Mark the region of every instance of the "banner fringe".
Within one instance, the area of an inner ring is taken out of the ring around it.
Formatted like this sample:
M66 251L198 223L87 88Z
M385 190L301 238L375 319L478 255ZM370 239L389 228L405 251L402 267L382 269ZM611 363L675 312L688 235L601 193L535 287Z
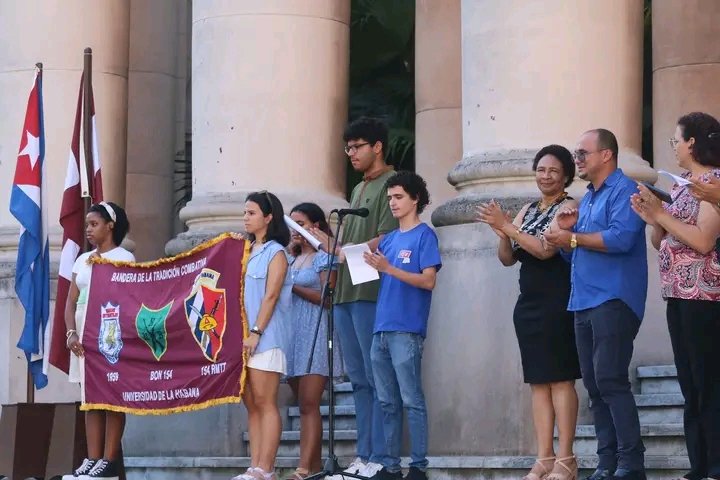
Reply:
M227 404L241 403L241 399L239 395L238 397L226 397L210 400L197 404L175 407L164 409L139 409L114 405L90 403L81 405L79 410L84 411L98 410L111 411L121 413L127 413L140 416L157 415L167 415L202 410L210 407Z
M186 258L211 247L226 239L235 239L244 241L246 247L245 251L247 252L247 246L249 241L245 239L238 239L231 233L223 233L198 245L187 251L183 252L171 257L164 257L153 261L143 262L139 262L117 261L101 257L92 257L88 259L88 264L109 264L118 267L125 266L143 268L152 268ZM245 259L242 260L245 264Z

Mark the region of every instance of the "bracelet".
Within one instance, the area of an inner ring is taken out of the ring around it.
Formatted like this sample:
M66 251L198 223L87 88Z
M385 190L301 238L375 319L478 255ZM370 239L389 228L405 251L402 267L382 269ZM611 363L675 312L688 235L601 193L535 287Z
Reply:
M71 329L66 332L66 340L70 340L69 339L72 335L77 334L77 331L75 329Z
M262 336L263 332L259 327L255 326L250 330L250 333L253 333L259 336Z

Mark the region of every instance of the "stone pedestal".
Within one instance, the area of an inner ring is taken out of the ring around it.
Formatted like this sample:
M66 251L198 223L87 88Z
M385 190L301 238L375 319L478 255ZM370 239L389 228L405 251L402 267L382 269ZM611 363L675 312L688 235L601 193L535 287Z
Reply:
M429 220L433 210L455 195L455 189L447 182L447 173L462 156L461 63L461 25L460 0L418 0L416 4L415 51L416 161L416 172L426 180L431 198L431 203L423 214L424 220Z
M652 2L653 93L653 152L655 168L679 172L674 153L667 140L674 135L676 123L680 116L693 111L702 111L720 118L720 72L720 50L717 45L720 40L720 3L712 0L688 0L683 2L669 1Z
M496 258L497 238L489 227L474 223L477 203L495 198L515 213L525 203L539 197L530 163L538 149L554 142L573 149L579 136L588 129L603 127L615 132L620 145L620 166L633 177L655 181L655 172L640 158L642 98L642 2L615 0L600 3L553 0L539 3L512 0L503 3L462 1L462 103L463 157L450 172L448 179L459 195L438 208L431 216L439 234L444 266L435 290L426 353L425 368L430 424L430 450L432 454L501 455L535 454L529 390L523 383L519 351L511 318L518 292L517 267L504 268ZM584 193L584 182L578 181L571 193L578 198Z
M179 214L190 230L168 243L167 253L176 253L219 231L240 229L245 196L252 191L265 189L277 194L287 210L300 201L314 201L326 209L343 205L346 161L342 149L342 132L347 116L350 0L318 0L310 2L213 0L193 3L192 59L193 199Z

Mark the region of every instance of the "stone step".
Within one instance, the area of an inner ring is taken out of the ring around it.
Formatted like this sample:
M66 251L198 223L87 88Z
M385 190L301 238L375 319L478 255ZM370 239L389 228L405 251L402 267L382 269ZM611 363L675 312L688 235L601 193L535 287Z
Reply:
M351 405L336 405L335 410L335 430L352 430L356 429L355 411L355 407L352 403ZM299 407L291 407L287 409L290 422L290 426L289 430L300 430L300 412ZM320 407L320 411L323 422L323 429L329 429L328 424L329 406L325 405Z
M354 401L352 392L353 392L352 386L350 382L336 383L334 388L335 398L336 405L353 405ZM322 398L322 404L329 404L329 396L326 390Z
M168 480L182 479L225 480L244 471L250 465L250 459L246 457L126 457L125 462L128 480ZM534 457L498 456L489 457L479 456L449 456L447 457L429 457L428 476L430 480L515 480L525 475L534 462ZM674 457L646 455L647 478L655 480L667 480L678 477L685 473L689 467L689 461L685 456ZM278 457L276 464L278 478L282 478L297 466L298 459L294 457ZM595 455L577 457L581 470L581 478L592 472L598 462ZM346 465L351 459L341 457L341 465ZM404 458L403 465L407 466L408 459Z
M337 430L335 433L335 455L342 457L352 457L356 454L357 430ZM299 457L300 453L300 431L296 430L284 431L281 436L281 440L277 456L282 457ZM328 445L328 432L326 429L323 433L322 456L327 455ZM247 432L243 432L243 442L249 442L249 436Z
M675 366L671 365L656 366L638 367L637 372L637 376L640 383L640 394L667 393L680 393L680 387L677 378L677 374Z
M638 407L640 420L640 424L675 424L683 422L683 410L684 400L682 394L642 394L634 396Z
M653 424L649 425L641 425L641 432L646 450L646 455L653 456L683 456L687 454L683 428L683 424ZM582 456L591 456L595 454L597 450L597 441L595 435L595 430L593 425L581 425L577 427L574 448L576 454ZM557 435L555 443L557 449Z

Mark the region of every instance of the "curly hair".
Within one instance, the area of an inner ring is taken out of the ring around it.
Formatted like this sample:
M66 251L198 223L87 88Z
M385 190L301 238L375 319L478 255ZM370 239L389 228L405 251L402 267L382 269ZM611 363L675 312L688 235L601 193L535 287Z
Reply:
M346 143L351 140L364 140L373 146L379 141L382 145L382 150L383 154L387 154L388 138L388 126L381 120L376 118L366 117L361 117L349 123L346 127L343 135L343 139Z
M430 197L425 180L419 175L413 172L407 171L400 171L388 179L385 184L386 189L398 186L402 187L405 192L414 200L417 200L417 213L420 214L430 202Z

